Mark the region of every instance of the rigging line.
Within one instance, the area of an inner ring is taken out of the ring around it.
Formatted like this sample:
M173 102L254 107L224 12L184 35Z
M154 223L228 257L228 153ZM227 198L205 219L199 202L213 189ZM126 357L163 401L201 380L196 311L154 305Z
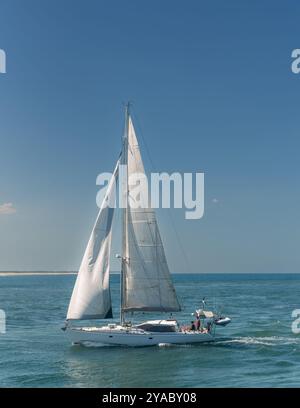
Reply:
M183 256L187 266L190 272L192 271L190 262L185 250L183 244L181 240L172 215L170 211L167 211L168 215L170 219L172 227L173 227L178 244ZM147 144L146 139L143 134L142 128L138 117L136 113L131 110L131 114L134 118L134 119L137 124L139 129L138 130L141 137L145 146L149 161L153 171L157 173L157 168L155 165L150 153L150 151Z

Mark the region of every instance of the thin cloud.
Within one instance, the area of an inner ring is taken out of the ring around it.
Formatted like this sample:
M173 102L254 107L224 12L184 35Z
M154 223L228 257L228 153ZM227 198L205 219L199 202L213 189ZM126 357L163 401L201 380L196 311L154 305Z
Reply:
M213 198L212 201L215 205L216 204L220 201L216 198Z
M1 205L0 206L0 215L10 215L16 213L16 209L12 203L5 203Z

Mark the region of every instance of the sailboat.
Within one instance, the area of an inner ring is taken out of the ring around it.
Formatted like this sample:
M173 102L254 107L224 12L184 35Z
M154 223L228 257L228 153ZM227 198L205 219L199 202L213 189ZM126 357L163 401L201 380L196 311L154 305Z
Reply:
M67 313L65 331L73 344L97 343L103 345L126 346L150 346L162 344L183 344L214 341L215 326L218 322L218 315L203 308L196 311L196 316L202 323L197 330L181 327L174 318L161 318L134 324L126 319L129 313L140 312L172 313L182 311L178 300L169 269L154 210L150 205L145 205L141 208L131 204L133 188L128 182L129 176L134 173L145 174L142 158L128 103L125 109L125 129L122 146L122 151L107 189L80 266ZM118 178L121 163L128 173L122 180L122 196L126 204L122 210L122 254L117 256L121 262L120 285L120 322L99 326L79 326L71 322L85 320L113 318L110 288L110 258L115 196L115 184ZM208 322L204 328L204 321Z

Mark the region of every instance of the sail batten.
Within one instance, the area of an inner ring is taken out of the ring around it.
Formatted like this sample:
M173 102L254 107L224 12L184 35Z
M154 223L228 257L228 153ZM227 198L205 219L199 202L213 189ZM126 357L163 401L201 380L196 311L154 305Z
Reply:
M140 201L144 204L139 207L130 204L134 204L134 194L132 194L136 186L128 185L128 190L129 204L127 212L125 233L126 231L126 247L123 252L126 259L124 267L124 277L125 281L122 308L123 311L157 311L168 312L179 311L180 307L172 281L156 219L155 212L151 207L148 192L144 191L144 198L143 193ZM128 144L126 162L127 163L128 179L133 174L145 175L144 167L137 139L131 118L129 116L128 125Z
M82 260L70 302L67 317L68 320L99 319L112 318L112 309L109 280L111 237L111 229L114 212L115 194L115 183L118 175L119 161L118 161L112 178L109 184L86 249Z

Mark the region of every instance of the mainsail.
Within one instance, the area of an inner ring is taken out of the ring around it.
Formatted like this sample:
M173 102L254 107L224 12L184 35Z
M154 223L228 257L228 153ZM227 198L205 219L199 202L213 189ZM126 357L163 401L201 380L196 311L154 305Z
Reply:
M122 272L123 276L122 311L180 311L180 307L171 278L163 246L156 219L155 212L150 205L150 200L146 198L143 205L139 208L134 208L134 190L136 186L132 186L128 183L128 190L129 204L126 211L125 228L125 239L123 243L123 253L124 259ZM131 117L128 114L127 121L127 148L123 150L126 156L123 163L128 165L127 173L129 181L133 174L145 175L144 167L141 156L139 147ZM142 197L139 201L143 201Z
M116 179L118 175L119 161L118 161L112 178L109 183L107 190L93 229L80 267L67 314L67 319L99 319L112 317L112 311L109 281L111 234L111 229L115 203L115 189Z

